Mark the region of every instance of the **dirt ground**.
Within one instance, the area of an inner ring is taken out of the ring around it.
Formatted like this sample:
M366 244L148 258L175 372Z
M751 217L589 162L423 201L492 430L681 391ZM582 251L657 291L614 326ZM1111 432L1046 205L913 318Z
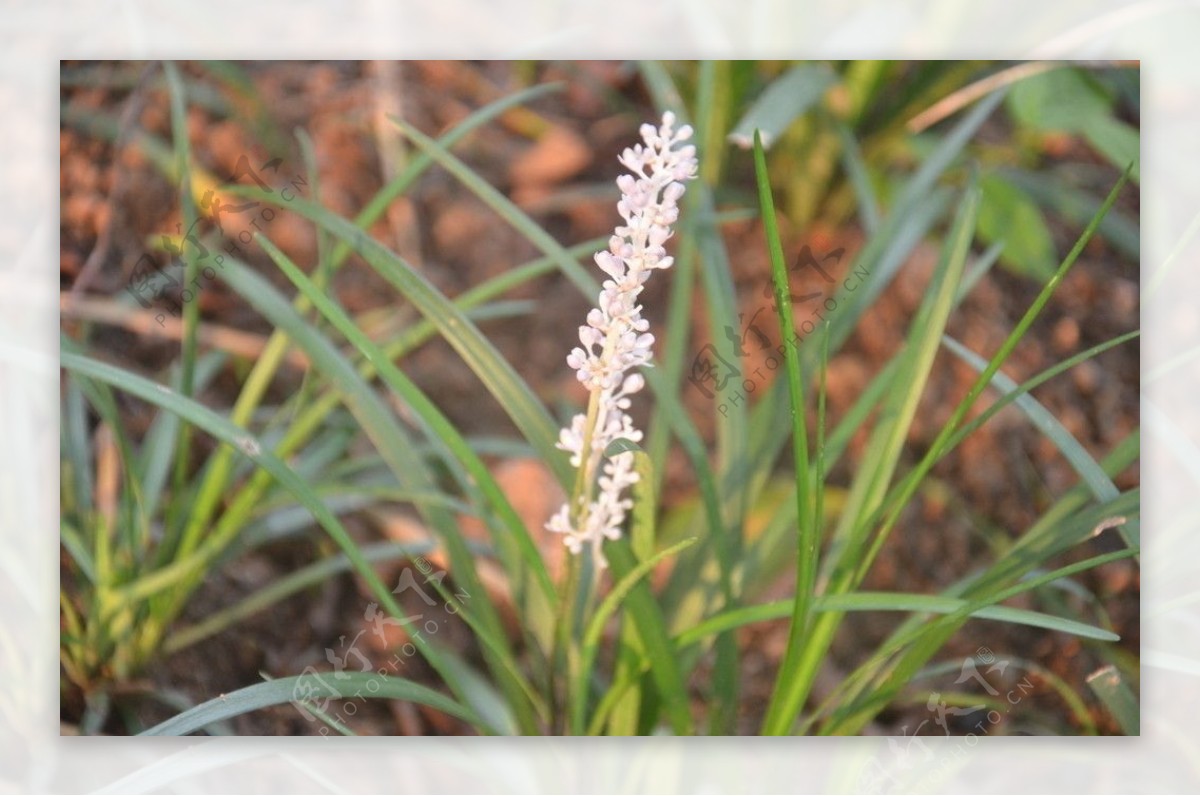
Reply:
M322 201L335 213L353 217L411 154L385 117L396 113L430 135L444 131L475 109L516 89L520 68L567 80L567 90L502 117L458 146L457 154L566 245L609 233L615 221L617 154L653 114L636 75L616 64L536 65L440 62L391 65L345 63L260 63L247 68L259 100L226 92L228 108L193 106L187 121L197 163L216 174L233 174L243 154L256 164L280 156L279 174L303 174L303 160L290 132L301 127L312 137ZM864 588L931 593L992 557L995 540L1017 536L1078 478L1063 457L1012 407L1001 413L936 468L932 481L905 512ZM178 191L136 146L119 147L66 121L61 130L61 288L98 301L121 293L148 241L179 223ZM363 629L366 594L350 575L298 595L152 667L144 681L197 702L261 680L324 665L325 650ZM533 247L443 171L434 167L370 231L420 267L449 296L538 256ZM1139 326L1138 266L1095 239L1004 370L1018 382L1076 352ZM534 314L485 322L482 328L553 411L583 396L564 360L587 301L561 276L551 274L514 291L507 298L537 301ZM1139 425L1137 344L1126 344L1043 385L1034 394L1093 455L1100 458ZM835 423L896 348L922 296L938 252L930 242L919 247L828 368L829 414ZM987 649L998 658L1034 661L1089 696L1084 680L1101 661L1093 649L1061 634L978 620L967 625L939 657L951 662ZM513 430L501 407L478 396L475 378L446 344L434 340L404 361L406 370L465 434L505 435ZM63 87L63 108L102 112L169 139L169 108L160 82L143 82L140 63L92 66L95 83ZM1038 285L993 268L955 313L948 332L974 350L994 352L1037 293ZM183 620L196 621L310 560L319 552L315 540L292 540L241 557L204 584ZM786 624L774 621L745 629L740 731L755 732L785 643ZM1128 559L1081 575L1131 655L1139 650L1139 572ZM904 453L904 464L914 464L976 374L942 350ZM178 355L178 342L106 322L92 327L90 344L107 358L138 372L156 373ZM762 306L769 266L760 230L753 221L726 227L740 310L749 318ZM434 711L376 700L358 710L348 724L363 734L454 734L464 729ZM844 623L818 690L838 682L899 620L875 614L850 614ZM411 313L371 271L352 260L335 278L337 297L353 313L375 308ZM245 333L261 343L271 329L217 281L198 295L204 322ZM1054 689L1032 674L1038 719L1013 719L1001 732L1074 734L1080 730ZM844 274L863 238L857 227L784 229L788 251L848 249L835 269ZM312 265L318 243L308 223L284 210L262 224L266 234L299 264ZM313 734L320 726L285 706L237 717L229 725L238 734ZM920 694L912 706L889 709L868 732L910 732L929 716ZM676 451L663 496L669 505L695 493L686 460ZM232 369L216 379L203 398L211 407L228 408L241 385ZM128 709L143 724L163 720L177 711L148 697L129 698ZM644 300L652 323L659 330L670 275L650 286ZM691 387L684 394L703 433L713 435L710 401ZM507 467L514 494L540 490L536 467ZM847 486L866 444L860 435L830 479ZM290 367L273 386L268 400L281 400L297 387L303 374ZM696 352L709 334L698 297L689 347ZM285 284L264 254L246 246L246 257L279 285ZM1057 251L1067 252L1078 230L1054 224ZM131 402L130 427L140 433L152 416ZM364 539L378 538L379 528L360 518L349 526ZM521 510L540 528L536 515L552 502L532 500ZM374 663L390 657L390 644L366 644ZM1116 548L1108 533L1090 543L1090 555ZM1118 731L1105 712L1092 704L1101 733ZM1139 483L1136 464L1116 480L1122 490ZM62 719L78 721L79 704L66 697ZM415 657L404 675L434 679ZM450 639L469 645L467 628L449 624ZM126 734L130 726L117 714L105 730ZM964 713L951 728L964 732L979 716ZM1136 218L1136 191L1128 191L1121 206ZM75 335L79 321L63 316L64 328ZM744 175L745 161L734 155L733 172ZM767 596L788 592L782 580ZM943 732L930 721L919 732Z

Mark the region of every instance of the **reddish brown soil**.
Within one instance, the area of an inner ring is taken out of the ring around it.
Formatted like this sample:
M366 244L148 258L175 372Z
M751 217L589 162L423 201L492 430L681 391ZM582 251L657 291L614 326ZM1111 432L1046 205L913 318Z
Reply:
M314 141L322 202L344 217L355 215L412 152L381 118L393 112L431 135L445 130L483 104L520 87L512 65L438 62L385 67L347 63L263 63L248 68L258 100L223 88L226 110L191 108L188 131L197 163L216 174L231 174L243 154L256 164L280 156L279 174L301 175L304 163L290 131L303 127ZM567 78L569 89L503 117L459 145L458 155L566 245L605 234L614 222L616 152L636 137L637 122L652 115L639 81L625 69L608 63L537 66L537 79ZM995 541L1017 536L1078 478L1060 454L1012 407L1002 412L935 469L933 479L906 510L865 587L930 593L990 560ZM122 148L66 122L61 131L61 288L100 301L122 292L147 241L176 227L179 192L135 145ZM145 680L198 701L259 681L325 665L325 649L364 628L365 592L348 576L292 598L152 667ZM434 168L370 232L416 264L439 289L451 296L537 256L535 249L442 170ZM1076 352L1138 326L1138 267L1098 240L1091 244L1004 369L1018 382ZM535 314L484 323L484 331L555 411L581 400L580 388L562 362L587 303L564 278L548 275L512 292L508 298L536 300ZM1093 455L1101 458L1138 425L1138 347L1122 346L1040 387L1034 394ZM920 247L829 366L829 416L834 423L898 347L938 254L931 243ZM999 657L1035 660L1088 696L1083 680L1102 660L1092 648L1066 636L993 622L973 622L939 656L949 662L988 647ZM405 360L406 370L466 434L509 435L513 429L500 406L479 397L476 379L444 342L434 341ZM133 124L167 141L171 119L159 72L133 94L127 89L141 76L141 65L92 66L100 86L63 88L63 107L118 118L126 111ZM980 282L951 321L949 333L976 351L994 352L1033 299L1038 285L995 269ZM212 575L191 604L184 621L200 619L315 557L317 544L301 540L259 549ZM739 731L754 732L784 646L786 626L771 622L742 631L745 676ZM1120 648L1136 655L1139 645L1139 572L1125 560L1079 576L1122 637ZM942 350L902 460L907 467L924 451L976 374ZM157 372L178 356L178 342L108 324L90 328L90 346L137 372ZM740 308L749 318L760 308L768 267L760 228L750 221L726 229ZM877 613L848 615L817 689L824 692L863 658L897 621ZM364 734L457 733L463 728L432 712L377 700L356 711L350 726ZM413 315L371 271L352 259L334 280L337 298L352 312L393 308L405 318ZM219 282L211 282L198 294L203 321L263 338L270 328ZM262 228L287 254L308 268L316 258L316 235L298 215L280 211ZM238 717L230 727L240 734L310 734L320 727L286 706ZM844 273L862 239L857 227L784 229L790 252L807 243L819 252L844 244L849 252L837 267ZM1041 724L1015 722L1001 731L1074 733L1079 728L1052 688L1034 677ZM889 708L869 732L895 732L929 718L921 694L912 708ZM677 452L668 467L667 504L688 498L695 488L685 458ZM224 372L202 398L213 407L230 407L245 369ZM544 493L536 467L517 468L507 475L512 493ZM145 698L128 697L125 707L150 724L175 712ZM861 459L865 436L860 434L830 480L844 487ZM712 435L712 407L691 387L685 397L703 433ZM653 324L662 318L669 278L651 286L645 300ZM286 367L268 398L280 401L300 384L300 371ZM280 285L285 283L262 253L247 245L247 258ZM703 305L696 301L692 350L708 339ZM129 425L139 434L152 417L144 407L129 403ZM378 538L379 525L355 517L350 527L364 539ZM1056 225L1058 251L1065 253L1079 230ZM375 664L387 660L395 646L365 644ZM466 628L452 626L449 637L475 655ZM433 682L428 668L414 658L405 675ZM1090 554L1114 548L1110 532L1088 545ZM536 501L521 510L534 521L553 501ZM78 721L78 701L64 698L64 722ZM1123 490L1139 483L1136 465L1116 480ZM744 180L747 164L740 152L731 158L734 176ZM1121 206L1136 219L1136 191L1129 191ZM1117 730L1093 704L1102 732ZM114 716L107 730L127 733L130 727ZM64 315L65 332L78 336L80 324ZM767 591L778 597L791 588L785 579ZM231 231L249 222L231 215Z

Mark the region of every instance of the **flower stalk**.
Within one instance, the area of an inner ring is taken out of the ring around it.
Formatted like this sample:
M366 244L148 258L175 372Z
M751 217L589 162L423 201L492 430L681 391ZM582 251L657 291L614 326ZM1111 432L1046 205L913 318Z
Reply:
M650 365L654 340L637 300L654 270L665 270L674 263L663 247L672 234L685 181L696 177L695 147L685 143L693 134L690 125L675 126L674 114L666 112L659 127L644 123L640 129L643 143L624 150L618 159L630 171L616 179L622 195L616 207L624 222L615 228L607 250L595 254L595 262L607 274L596 304L579 330L580 345L572 350L566 360L590 393L587 411L576 415L569 426L561 430L558 448L571 453L571 464L579 469L571 496L545 526L551 531L562 534L565 546L576 556L589 547L598 567L606 566L601 546L605 539L618 539L633 501L624 492L638 480L632 452L620 452L605 459L604 453L617 438L639 443L643 436L627 413L633 396L645 387L645 378L634 369Z

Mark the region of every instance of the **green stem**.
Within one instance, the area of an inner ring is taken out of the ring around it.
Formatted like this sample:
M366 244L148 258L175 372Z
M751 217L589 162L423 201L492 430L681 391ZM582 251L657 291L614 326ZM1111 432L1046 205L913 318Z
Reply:
M189 246L188 238L197 219L197 214L192 189L187 123L183 82L176 66L170 62L163 62L169 88L174 160L175 169L180 181L181 217L183 232L178 243L179 251L185 264L183 292L197 280L199 267L194 246ZM192 301L186 301L182 291L179 299L183 305L183 330L181 352L181 374L180 393L190 398L194 391L196 348L196 338L199 316L198 296L193 295ZM173 531L182 520L178 507L185 505L186 501L179 499L187 485L190 456L192 429L189 424L180 424L177 441L172 483L172 490L176 499L171 502L172 508L167 525Z
M574 625L575 611L573 596L577 594L580 575L580 562L578 556L567 553L562 591L556 613L556 628L554 649L551 662L552 674L549 697L550 701L552 729L555 734L565 735L569 726L569 707L573 686L572 671L573 661L577 656Z

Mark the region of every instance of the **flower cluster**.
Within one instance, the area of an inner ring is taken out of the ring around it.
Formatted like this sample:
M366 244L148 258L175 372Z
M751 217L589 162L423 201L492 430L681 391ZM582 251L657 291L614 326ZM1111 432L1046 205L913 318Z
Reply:
M625 149L618 159L630 171L616 180L622 196L616 207L625 223L615 229L607 250L595 254L595 261L606 275L596 308L591 310L579 332L580 345L566 359L591 394L588 413L576 415L569 427L562 430L558 447L571 453L571 465L582 469L581 488L547 523L548 530L564 534L564 542L572 553L580 553L585 543L593 546L598 564L605 565L599 548L604 538L619 539L621 526L633 502L622 493L638 480L630 451L608 457L598 478L594 478L606 448L617 438L638 442L643 438L626 413L631 404L630 397L644 388L644 376L630 370L650 363L654 339L637 300L653 270L669 268L673 262L664 247L679 213L678 202L684 192L684 181L696 176L695 146L681 144L693 134L689 125L674 129L675 116L667 111L659 128L646 123L639 129L644 143ZM593 478L598 489L593 499Z

